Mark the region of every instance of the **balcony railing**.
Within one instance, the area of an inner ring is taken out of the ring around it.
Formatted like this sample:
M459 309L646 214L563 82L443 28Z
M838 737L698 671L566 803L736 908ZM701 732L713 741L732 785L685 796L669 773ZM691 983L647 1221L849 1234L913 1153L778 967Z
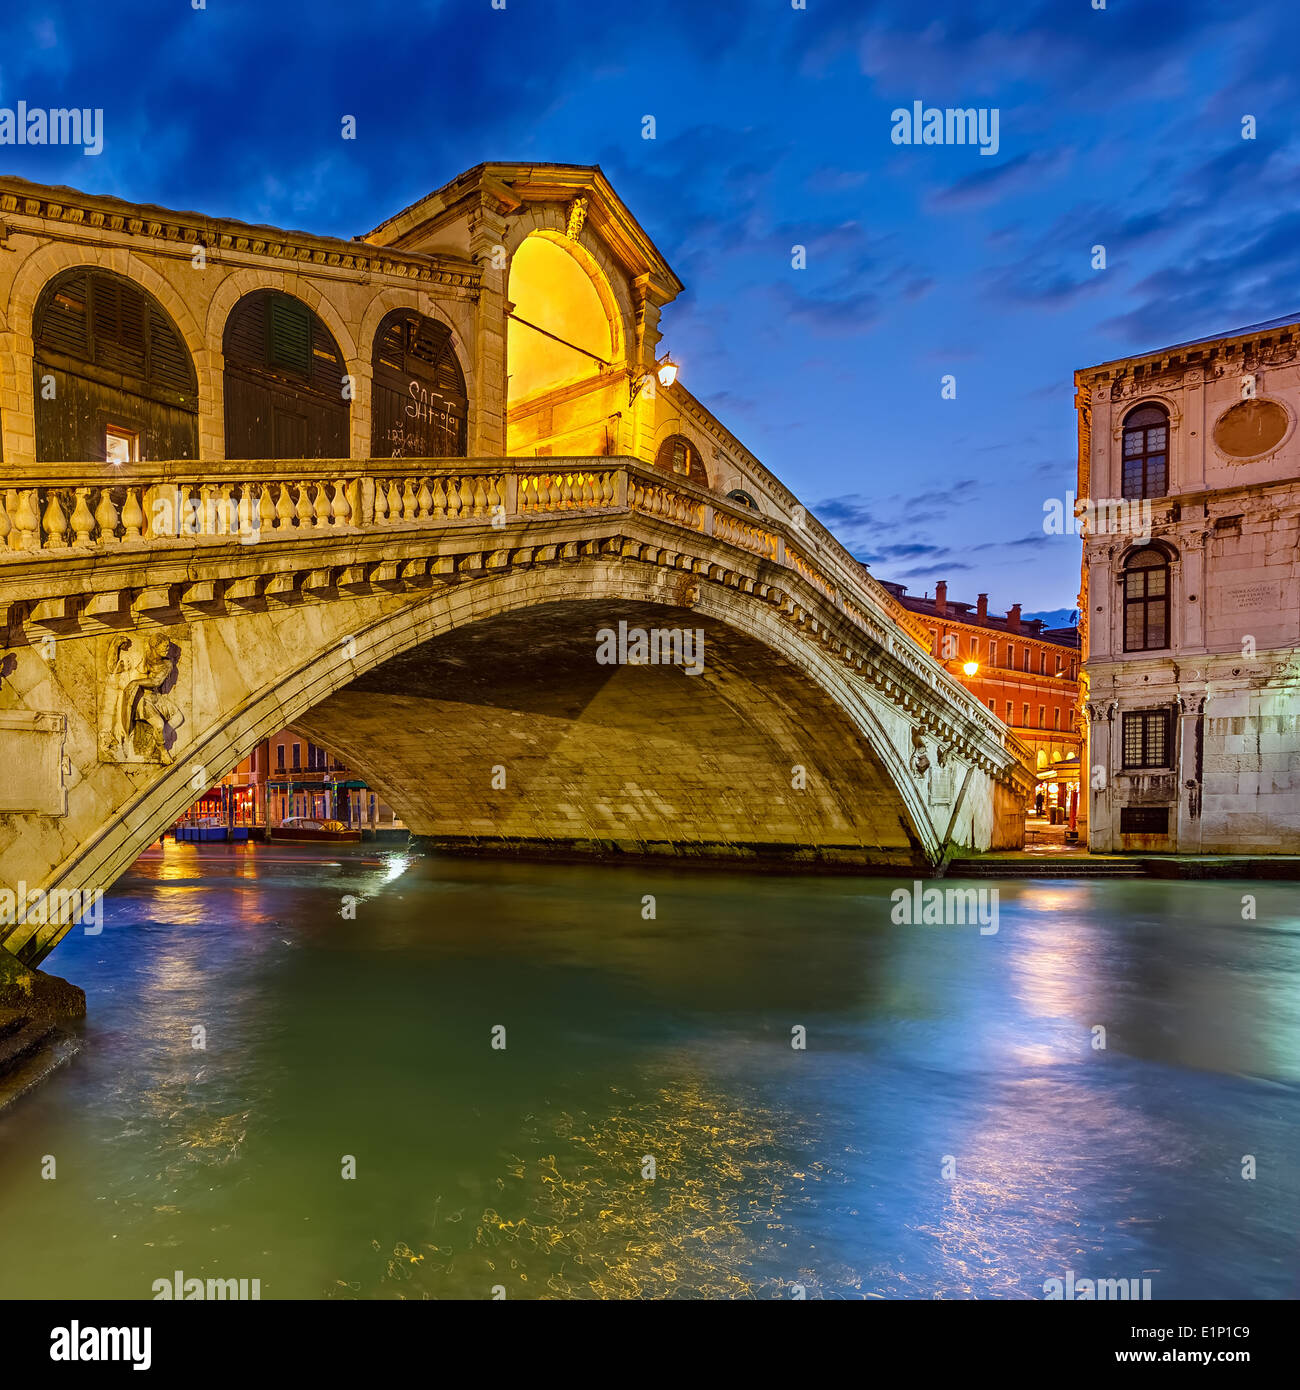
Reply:
M9 466L0 489L0 583L14 565L30 580L32 566L46 560L128 556L133 552L203 551L270 540L279 545L328 545L386 535L487 529L498 533L571 514L636 513L737 548L759 560L794 573L916 677L934 688L992 739L1028 762L1028 750L896 622L886 592L813 516L799 526L730 502L703 487L630 458L510 458L494 460L300 460L137 463L115 467L93 463Z

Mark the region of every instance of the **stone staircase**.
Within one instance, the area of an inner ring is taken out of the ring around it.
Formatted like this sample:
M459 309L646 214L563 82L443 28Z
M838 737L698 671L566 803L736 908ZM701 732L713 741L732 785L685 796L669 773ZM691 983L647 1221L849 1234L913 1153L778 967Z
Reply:
M1129 879L1145 877L1143 863L1135 859L1103 858L1076 854L1068 855L998 859L994 857L952 859L947 866L944 876L955 878L1082 878Z

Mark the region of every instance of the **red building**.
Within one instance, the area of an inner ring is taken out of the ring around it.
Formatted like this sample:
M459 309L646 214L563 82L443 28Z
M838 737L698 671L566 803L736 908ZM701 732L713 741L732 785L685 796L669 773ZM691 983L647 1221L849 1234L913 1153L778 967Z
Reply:
M1047 629L1041 620L1022 620L1020 603L1012 606L1002 617L988 612L987 594L978 595L975 605L949 600L946 582L936 583L934 597L909 595L904 585L885 582L884 586L927 631L932 654L1033 750L1045 808L1058 807L1066 817L1078 806L1080 745L1079 716L1080 637L1076 627Z

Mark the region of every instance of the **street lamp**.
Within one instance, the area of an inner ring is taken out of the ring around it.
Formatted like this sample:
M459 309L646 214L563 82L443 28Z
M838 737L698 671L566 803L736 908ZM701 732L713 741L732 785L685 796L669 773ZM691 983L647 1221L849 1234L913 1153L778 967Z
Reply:
M963 665L962 670L967 677L973 677L978 673L979 667L978 661L970 660Z
M679 368L670 356L666 355L655 366L653 372L647 370L629 381L629 404L633 403L641 390L656 376L660 384L665 388L672 387L677 377Z

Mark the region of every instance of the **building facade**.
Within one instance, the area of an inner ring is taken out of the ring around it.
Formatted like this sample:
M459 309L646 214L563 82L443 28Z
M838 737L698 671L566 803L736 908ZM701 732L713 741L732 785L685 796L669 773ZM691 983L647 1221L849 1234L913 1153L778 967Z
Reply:
M226 776L202 793L182 817L182 824L212 822L261 832L295 818L338 820L349 828L399 830L405 827L392 808L360 776L329 751L292 730L282 730L262 742Z
M909 595L904 585L882 581L899 604L921 624L919 633L931 654L1007 725L1032 752L1044 808L1056 806L1066 818L1078 812L1081 734L1079 727L1080 638L1076 628L1048 629L1041 620L1021 619L1022 605L1016 603L1003 615L989 614L987 594L979 594L974 605L949 599L946 581L936 583L934 597Z
M1081 598L1091 800L1088 841L1092 849L1266 854L1300 852L1300 444L1300 316L1088 368L1075 373L1079 439L1078 489L1084 542Z

